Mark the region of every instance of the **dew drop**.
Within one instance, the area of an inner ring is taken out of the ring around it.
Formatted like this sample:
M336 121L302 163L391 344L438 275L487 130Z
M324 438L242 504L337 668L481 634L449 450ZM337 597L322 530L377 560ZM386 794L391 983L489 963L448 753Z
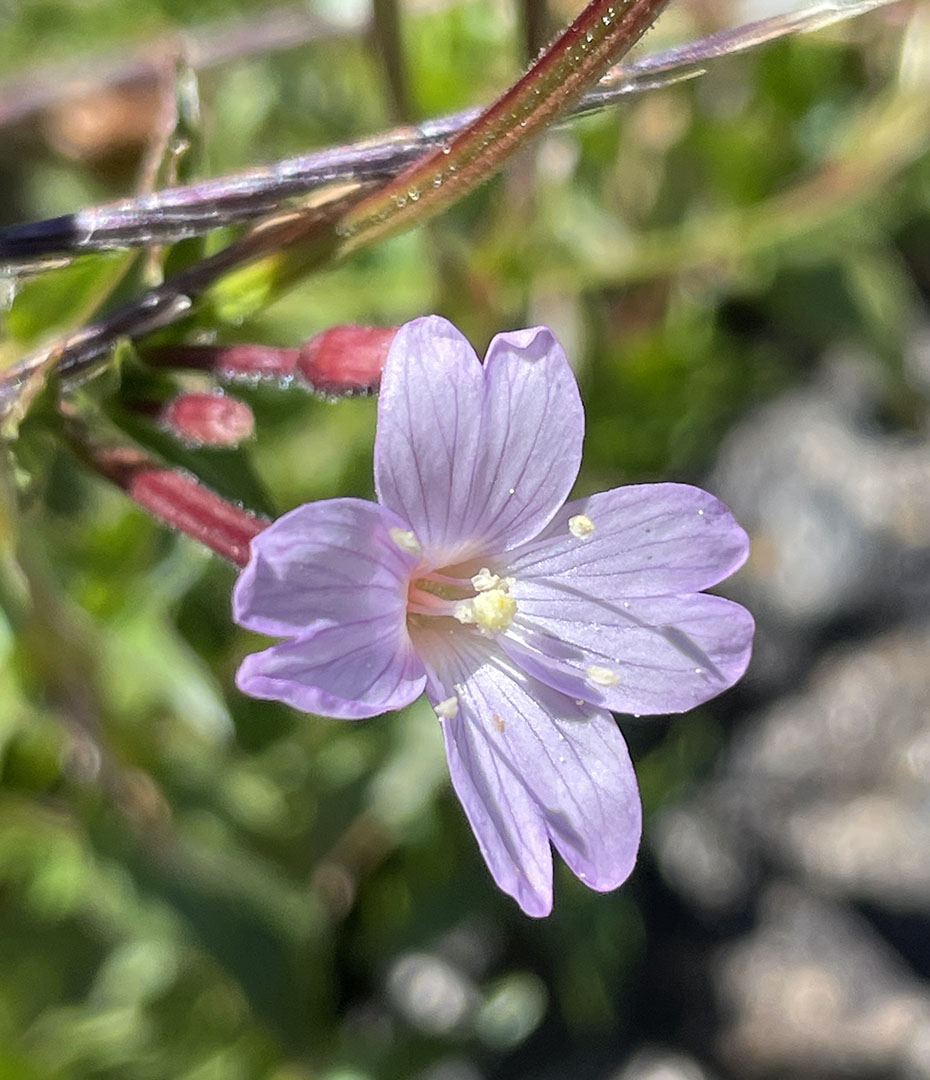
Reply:
M417 188L411 188L408 192L408 197L412 202L416 202L420 197L420 190Z

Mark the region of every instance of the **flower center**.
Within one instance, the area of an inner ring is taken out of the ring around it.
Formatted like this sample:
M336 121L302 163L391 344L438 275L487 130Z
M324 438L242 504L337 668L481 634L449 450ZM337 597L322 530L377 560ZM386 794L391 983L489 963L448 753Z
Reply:
M408 595L408 615L452 616L463 624L476 626L484 635L509 629L517 610L517 602L509 593L515 579L494 574L487 568L481 568L471 579L451 577L437 572L412 579Z

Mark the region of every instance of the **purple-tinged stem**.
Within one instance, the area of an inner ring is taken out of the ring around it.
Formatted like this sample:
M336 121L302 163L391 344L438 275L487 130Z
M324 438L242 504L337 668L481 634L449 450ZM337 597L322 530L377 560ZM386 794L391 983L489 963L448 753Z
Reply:
M42 269L42 261L60 255L172 242L226 225L253 220L279 210L286 198L300 197L327 184L342 180L362 181L385 180L432 148L447 142L475 118L479 110L471 110L431 120L419 126L395 129L353 144L322 149L230 175L99 206L55 218L0 227L0 260L23 268ZM569 110L567 117L588 114L616 104L626 95L645 92L704 72L706 64L718 58L754 49L789 35L809 32L901 0L821 0L809 7L745 24L613 68Z
M447 144L426 155L378 191L368 194L360 184L331 203L281 215L261 224L223 250L185 270L100 321L13 365L0 382L0 416L15 407L30 374L47 362L52 349L60 371L77 373L111 348L120 337L136 338L184 319L198 299L224 318L240 318L268 303L310 271L426 220L491 177L516 150L580 97L586 88L640 38L669 0L594 0L519 82Z

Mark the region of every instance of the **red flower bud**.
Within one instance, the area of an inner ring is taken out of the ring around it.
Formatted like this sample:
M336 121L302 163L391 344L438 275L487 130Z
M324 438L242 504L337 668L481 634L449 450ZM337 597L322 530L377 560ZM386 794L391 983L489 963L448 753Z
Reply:
M192 392L180 395L165 406L160 418L163 425L179 438L188 444L218 447L233 447L254 434L254 417L251 409L245 402L225 394Z
M324 393L341 395L370 392L377 389L389 347L397 331L397 327L364 327L345 325L325 330L311 339L300 349L297 361L297 371L312 388Z
M288 379L294 376L299 349L250 344L224 346L210 345L171 345L148 348L143 353L145 360L154 366L211 372L223 379L240 379L253 380L269 378Z

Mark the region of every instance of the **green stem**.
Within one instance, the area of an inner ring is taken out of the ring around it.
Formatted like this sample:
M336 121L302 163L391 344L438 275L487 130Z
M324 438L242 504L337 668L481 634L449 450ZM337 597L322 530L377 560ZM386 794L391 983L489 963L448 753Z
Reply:
M409 123L413 112L409 93L406 66L398 7L398 0L373 0L373 26L374 42L381 59L390 96L393 116L397 122Z
M522 0L522 14L523 32L527 59L531 62L545 46L549 40L550 28L547 0Z

